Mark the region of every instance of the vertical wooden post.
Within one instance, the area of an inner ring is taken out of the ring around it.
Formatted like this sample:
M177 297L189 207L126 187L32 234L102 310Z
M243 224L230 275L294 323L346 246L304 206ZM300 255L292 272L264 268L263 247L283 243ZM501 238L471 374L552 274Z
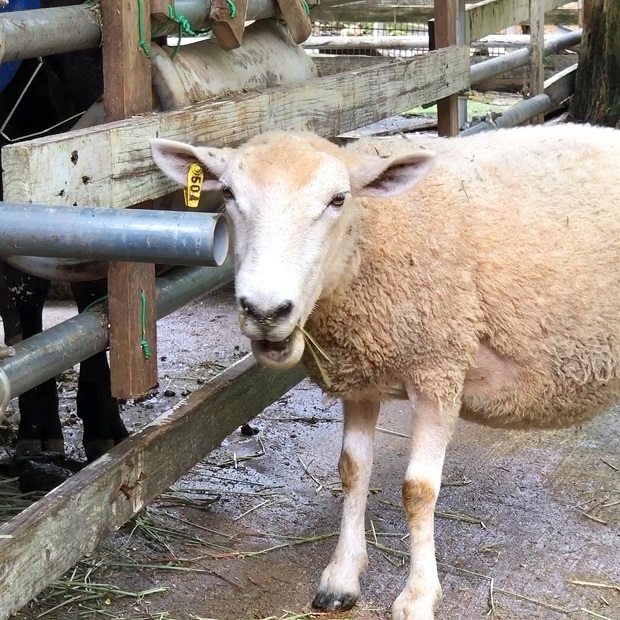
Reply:
M143 396L157 384L156 313L155 265L111 262L108 273L108 297L110 329L110 356L112 395L118 398ZM106 0L101 3L103 32L104 105L106 121L113 121L152 111L151 64L146 52L150 43L150 0Z
M466 22L467 18L466 9L466 4L465 0L458 0L456 19L456 41L457 45L461 45L470 44L467 40L467 26ZM461 95L457 95L458 99L458 129L462 128L467 123L468 109L468 97L466 93Z
M457 12L459 0L435 0L435 42L437 49L457 44ZM438 134L441 136L457 136L459 131L458 114L458 95L454 94L447 97L437 102L438 124Z
M526 93L529 98L544 92L544 29L545 23L544 4L544 0L530 0L530 58L528 82L526 88ZM544 119L544 115L539 115L531 119L531 124L543 123Z

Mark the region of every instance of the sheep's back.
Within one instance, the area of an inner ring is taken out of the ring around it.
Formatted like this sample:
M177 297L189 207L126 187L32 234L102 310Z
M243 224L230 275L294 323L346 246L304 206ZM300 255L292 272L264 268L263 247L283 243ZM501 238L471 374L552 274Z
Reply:
M495 393L466 399L464 413L470 418L496 425L562 425L587 417L618 399L620 388L620 174L612 163L620 149L620 131L567 125L550 128L535 127L486 133L462 139L412 140L437 152L437 168L410 194L396 198L365 200L361 205L363 257L359 275L330 299L321 301L312 319L338 363L333 368L335 392L344 393L404 381L444 398L458 391L482 341L520 370L514 382ZM379 141L379 148L399 149L404 141Z

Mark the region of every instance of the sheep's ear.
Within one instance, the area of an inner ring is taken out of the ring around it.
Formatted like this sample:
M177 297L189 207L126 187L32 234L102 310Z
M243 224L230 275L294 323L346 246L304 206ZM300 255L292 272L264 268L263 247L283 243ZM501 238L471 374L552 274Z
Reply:
M221 187L219 179L225 168L231 149L220 148L198 147L185 143L162 139L153 139L150 144L153 158L158 167L168 176L182 185L187 185L189 167L194 163L200 163L204 171L203 190L211 190Z
M349 166L350 179L353 194L360 196L371 196L380 197L397 195L413 188L429 173L434 164L435 158L434 154L428 151L420 150L414 152L387 158L376 156L366 156L355 159Z

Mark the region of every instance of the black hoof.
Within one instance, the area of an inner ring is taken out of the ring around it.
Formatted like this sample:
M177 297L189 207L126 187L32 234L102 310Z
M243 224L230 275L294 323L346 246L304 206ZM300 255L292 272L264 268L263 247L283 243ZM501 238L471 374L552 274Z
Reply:
M115 444L114 439L108 439L106 440L93 440L84 442L84 447L88 462L92 462L113 448Z
M352 608L355 604L357 600L357 595L353 594L337 594L324 591L318 591L312 602L312 606L316 609L323 611L346 611Z
M15 456L18 461L29 460L40 457L45 461L52 461L64 457L64 443L63 439L19 439L17 442Z
M43 444L41 439L19 439L17 442L15 454L17 460L21 461L29 459L43 452Z
M65 452L64 441L61 437L60 439L47 439L43 440L43 452L49 452L64 456Z

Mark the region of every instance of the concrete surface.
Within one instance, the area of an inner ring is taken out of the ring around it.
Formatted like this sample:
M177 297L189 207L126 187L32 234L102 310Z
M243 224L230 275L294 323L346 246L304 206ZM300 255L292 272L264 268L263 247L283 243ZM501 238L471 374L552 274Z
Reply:
M287 619L314 618L308 603L335 544L341 501L336 465L341 431L339 404L322 402L319 390L304 383L269 408L254 423L260 434L248 438L237 432L175 485L175 491L152 503L141 521L158 525L153 530L133 521L83 564L92 570L92 582L111 584L109 595L81 604L65 605L42 617L52 620L111 617L118 620ZM620 619L620 416L614 410L580 429L546 432L504 432L461 422L448 452L436 521L437 554L444 597L437 617L441 620L465 620L492 617L498 620ZM405 402L385 405L380 418L374 474L367 518L370 566L363 580L361 601L352 611L326 617L364 620L389 618L389 607L406 581L406 523L400 507L400 487L408 452L408 412ZM248 347L236 328L231 295L229 291L200 300L159 323L160 387L157 395L140 404L128 403L123 414L134 429L170 406L181 394L246 352ZM74 419L75 375L65 373L61 400L70 454L79 456L80 424ZM70 596L51 598L49 589L15 617L32 620ZM114 596L112 585L133 592L164 586L167 591L137 599ZM67 315L67 304L52 306L45 317L53 323ZM615 587L574 585L571 579ZM164 389L176 396L163 397Z

